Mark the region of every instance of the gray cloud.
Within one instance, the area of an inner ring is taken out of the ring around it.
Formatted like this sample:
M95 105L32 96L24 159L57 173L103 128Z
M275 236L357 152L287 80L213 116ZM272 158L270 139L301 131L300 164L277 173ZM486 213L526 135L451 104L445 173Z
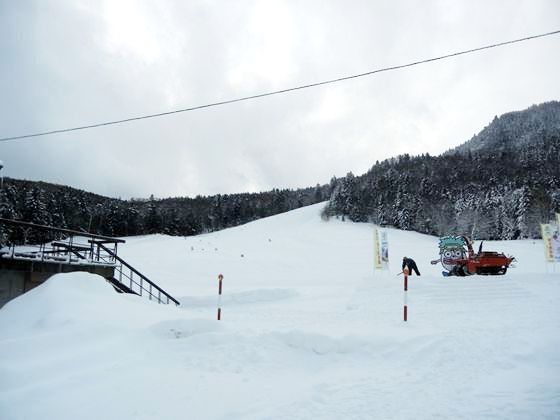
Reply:
M338 77L557 29L560 6L557 1L408 1L404 2L360 1L345 3L331 1L245 1L237 2L107 2L98 6L87 2L3 2L0 12L2 63L0 67L0 137L69 127L184 108ZM469 139L496 115L560 97L556 74L560 74L559 35L430 64L336 84L252 101L114 126L0 144L0 157L5 163L4 175L66 184L110 196L135 197L210 194L305 186L328 182L331 176L365 172L375 161L400 154L440 153Z

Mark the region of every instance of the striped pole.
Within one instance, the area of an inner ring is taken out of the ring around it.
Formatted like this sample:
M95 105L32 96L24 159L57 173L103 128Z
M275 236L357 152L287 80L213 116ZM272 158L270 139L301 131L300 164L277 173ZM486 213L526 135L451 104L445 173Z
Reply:
M221 301L222 289L222 285L223 275L221 274L220 273L218 277L219 283L218 300L217 319L217 320L221 320Z
M407 298L408 282L408 278L409 270L407 266L403 269L404 279L404 305L403 310L404 320L406 323L407 319Z

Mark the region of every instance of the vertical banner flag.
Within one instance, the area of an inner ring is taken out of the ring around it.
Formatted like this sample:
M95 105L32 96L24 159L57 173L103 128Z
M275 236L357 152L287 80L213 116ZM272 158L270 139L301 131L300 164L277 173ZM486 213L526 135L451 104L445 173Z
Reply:
M559 262L560 262L560 223L555 223L557 224L551 224L552 231L551 234L550 244L554 261Z
M374 269L381 269L382 267L381 256L379 239L378 230L374 225L373 233L374 245Z
M549 224L541 224L541 232L544 245L545 253L545 260L548 262L555 262L555 255L553 247L553 225Z
M560 213L556 213L556 223L555 236L553 233L553 238L552 242L553 250L556 260L560 262Z
M387 270L389 267L388 263L389 261L388 257L389 253L388 246L388 236L386 230L380 230L374 227L374 267L376 270L379 269Z
M389 268L389 248L387 231L382 229L381 234L381 264L383 269L388 270Z

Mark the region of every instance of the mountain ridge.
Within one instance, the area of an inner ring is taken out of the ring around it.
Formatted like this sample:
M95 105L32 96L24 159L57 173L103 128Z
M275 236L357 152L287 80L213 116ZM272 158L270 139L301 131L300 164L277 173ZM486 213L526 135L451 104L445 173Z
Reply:
M324 213L325 217L347 217L353 221L371 222L435 235L466 234L477 239L516 239L540 237L540 224L553 219L554 213L560 211L560 102L553 101L497 117L476 136L456 148L437 156L424 155L412 157L406 154L376 164L365 174L357 177L350 173L333 187L333 194Z
M548 101L520 111L511 111L496 117L483 129L469 140L462 144L444 153L444 154L463 153L478 153L482 151L511 149L530 144L542 138L560 135L560 101Z
M511 239L540 237L539 223L553 217L555 211L560 211L560 102L553 101L498 116L470 140L438 156L423 155L412 157L406 154L377 163L365 174L356 177L351 173L342 178L333 177L329 184L295 190L277 189L266 192L158 199L153 198L124 200L106 197L74 188L38 181L4 179L4 187L0 192L0 217L10 218L113 236L125 236L155 233L175 235L191 235L219 230L329 199L323 217L341 217L360 222L370 222L435 235L455 233L468 234L478 239ZM4 229L0 234L0 239L19 241L22 236Z

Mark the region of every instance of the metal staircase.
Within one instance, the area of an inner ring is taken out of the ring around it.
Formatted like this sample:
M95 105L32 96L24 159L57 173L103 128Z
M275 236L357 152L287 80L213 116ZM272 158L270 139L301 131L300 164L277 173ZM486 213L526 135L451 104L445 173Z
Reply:
M159 303L180 305L180 302L124 260L117 255L117 245L126 241L110 237L14 220L0 218L0 227L8 227L12 232L21 229L28 235L30 230L37 230L48 236L55 238L65 238L37 245L18 245L12 244L0 247L0 281L3 272L10 273L11 278L20 273L22 278L35 277L35 282L28 282L21 287L22 293L41 283L54 274L61 272L85 271L102 275L119 293L128 293L146 297Z
M115 276L109 280L117 290L127 293L133 293L142 296L146 296L151 300L155 300L159 303L164 303L168 304L171 302L180 305L178 301L165 291L121 258L117 256L114 252L101 243L96 244L115 262Z

